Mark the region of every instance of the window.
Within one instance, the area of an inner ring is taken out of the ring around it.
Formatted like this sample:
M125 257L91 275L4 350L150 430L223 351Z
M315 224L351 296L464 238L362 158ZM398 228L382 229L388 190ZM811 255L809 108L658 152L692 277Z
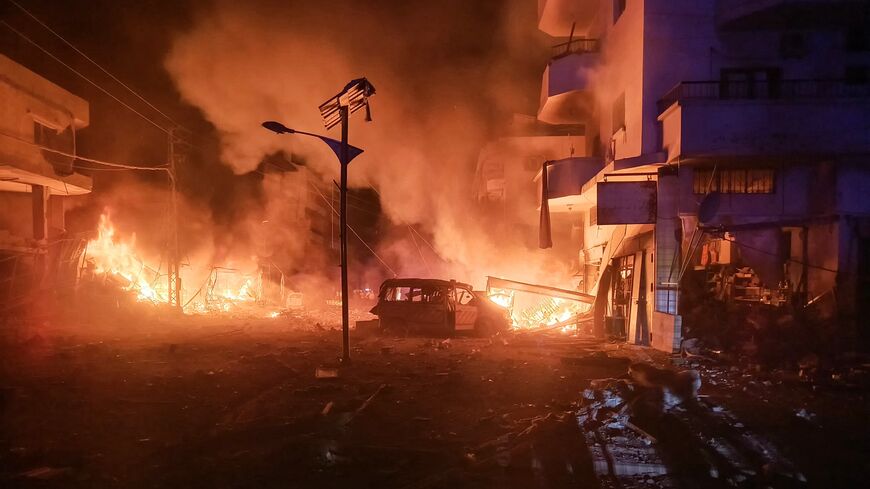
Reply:
M384 301L390 302L394 302L407 301L410 295L411 291L411 287L390 287L385 290L384 295Z
M443 303L444 295L441 289L437 287L422 287L422 302L434 304L439 304Z
M385 290L383 298L384 302L412 302L423 303L442 304L444 299L444 291L437 287L390 287Z
M69 153L73 153L75 149L74 134L71 126L60 132L50 126L34 121L33 132L33 140L35 144L47 148ZM69 175L73 173L73 167L74 159L60 154L47 151L42 151L43 156L53 167L55 172L59 175Z
M720 97L724 99L753 99L758 98L765 99L779 97L780 81L782 77L781 69L773 67L764 67L762 68L722 68L720 74Z
M625 128L625 94L623 93L614 100L612 108L612 134L614 134L620 130Z
M774 189L774 179L775 175L773 169L751 169L747 171L746 193L773 193Z
M626 6L627 0L613 0L613 23L615 24L621 16L625 10Z
M66 151L71 151L73 148L73 137L71 129L59 132L58 130L36 121L34 121L34 143L48 148Z
M468 305L472 301L474 297L472 293L466 289L460 288L456 289L457 296L457 300L458 304L463 305Z
M715 174L713 169L696 168L693 172L693 193L698 194L706 194L710 192L716 192L734 194L767 194L774 193L775 171L771 169L716 169Z

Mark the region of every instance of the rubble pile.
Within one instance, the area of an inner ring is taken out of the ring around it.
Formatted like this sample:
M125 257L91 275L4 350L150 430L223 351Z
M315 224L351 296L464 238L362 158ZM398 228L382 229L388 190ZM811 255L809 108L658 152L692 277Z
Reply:
M769 440L748 428L726 409L699 398L700 376L696 370L674 371L640 363L630 365L628 378L593 380L583 392L581 406L577 413L577 421L583 432L592 457L593 468L603 487L671 487L688 484L708 485L714 481L735 487L754 486L758 483L780 485L804 485L807 479Z
M657 420L668 411L690 400L694 400L700 385L700 378L696 371L674 372L657 368L647 364L632 364L629 368L630 379L594 379L583 392L581 406L577 413L577 421L583 432L592 457L594 470L604 487L671 487L675 484L656 446L658 439L636 424Z

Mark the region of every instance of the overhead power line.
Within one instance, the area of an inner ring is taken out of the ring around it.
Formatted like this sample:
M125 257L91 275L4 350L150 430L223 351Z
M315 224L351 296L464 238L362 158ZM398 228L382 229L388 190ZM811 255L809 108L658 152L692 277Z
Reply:
M357 238L380 262L383 266L395 276L397 276L395 270L386 263L361 237L352 227L348 225L348 228ZM321 198L330 208L336 215L340 214L324 195L317 186L310 182L309 183L317 192Z
M0 135L37 148L44 151L75 159L105 166L118 170L166 171L172 179L171 173L167 167L163 166L148 167L100 160L81 156L43 146L27 140L1 131ZM96 168L89 168L87 169L100 170Z
M447 261L442 257L431 243L418 231L412 226L409 224L405 225L415 234L430 248L435 255L437 257L443 261ZM377 194L379 198L383 198L380 193L369 180L369 187Z
M763 254L776 257L780 257L780 254L746 244L745 242L740 242L732 238L721 238L727 241L731 242L741 247L744 247ZM838 270L805 262L801 260L789 257L784 260L807 266L807 267L836 274L841 272Z
M142 96L78 48L22 6L13 0L7 0L35 21L77 53L94 65L113 80L125 88L125 89L162 116L175 126L183 127L175 121L169 116L147 100Z
M165 128L150 118L138 111L80 72L56 56L36 42L15 28L5 21L0 20L0 23L9 29L23 39L56 61L105 94L161 131L169 136L169 130Z

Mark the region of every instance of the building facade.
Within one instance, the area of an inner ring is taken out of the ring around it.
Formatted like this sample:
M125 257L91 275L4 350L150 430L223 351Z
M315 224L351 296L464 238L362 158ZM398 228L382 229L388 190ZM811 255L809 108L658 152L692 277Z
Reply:
M76 151L76 133L89 124L89 103L4 56L0 55L0 167L0 205L4 210L0 220L0 297L11 306L32 297L31 292L34 287L46 287L51 281L75 276L75 264L83 241L65 239L65 206L69 197L90 193L92 186L91 178L75 171L73 155Z
M543 75L539 120L585 127L585 156L564 164L589 168L600 158L597 172L549 170L549 187L564 189L549 198L551 214L571 214L584 230L576 243L584 292L598 294L596 330L669 351L678 349L684 332L684 313L690 305L681 293L689 280L708 285L711 293L723 300L779 306L789 304L799 307L831 299L840 318L854 321L866 301L870 235L870 87L870 41L867 2L848 1L802 2L787 0L539 0L539 28L556 39L552 59Z

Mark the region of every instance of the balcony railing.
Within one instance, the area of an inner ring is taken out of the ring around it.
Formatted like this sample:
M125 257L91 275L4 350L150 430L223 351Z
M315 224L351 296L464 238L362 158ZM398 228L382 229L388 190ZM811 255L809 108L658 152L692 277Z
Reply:
M870 83L852 83L842 80L781 80L779 81L687 81L679 83L658 101L658 112L662 113L675 103L690 99L725 100L801 100L847 98L870 98Z
M560 58L572 54L578 54L598 52L600 47L600 41L597 39L578 38L576 39L570 39L564 42L552 46L552 52L551 57L554 59Z

